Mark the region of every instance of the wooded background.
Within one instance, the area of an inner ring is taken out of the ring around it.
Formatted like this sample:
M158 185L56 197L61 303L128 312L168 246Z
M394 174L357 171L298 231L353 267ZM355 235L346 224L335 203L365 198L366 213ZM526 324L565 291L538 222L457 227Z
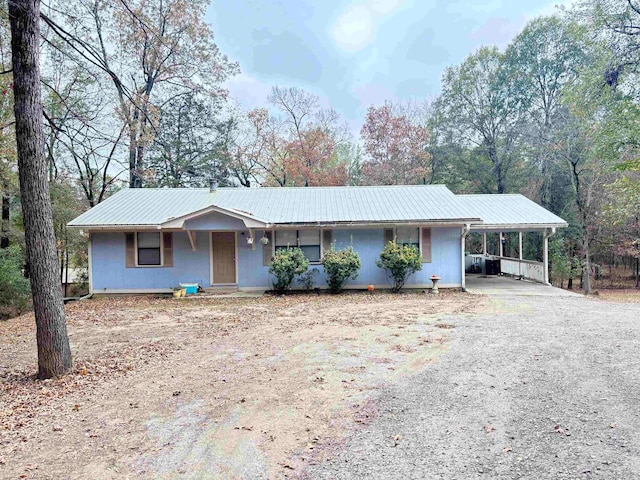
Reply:
M45 143L61 277L67 266L87 267L86 239L76 230L66 230L65 223L123 187L207 187L210 177L227 187L335 185L445 184L456 193L522 193L568 221L570 226L551 239L551 273L554 284L563 285L589 271L596 279L616 269L637 285L640 256L640 80L640 2L632 0L586 0L554 16L532 19L504 50L486 45L444 72L438 97L370 106L359 135L354 136L336 110L322 107L318 96L296 87L274 86L265 106L247 111L240 109L224 88L225 81L240 72L240 67L217 48L211 26L204 21L208 0L64 0L42 5L41 79L45 124ZM3 201L0 240L0 282L18 282L28 268L24 261L24 238L17 178L9 26L6 2L0 1L0 192ZM525 246L527 258L539 258L539 239L528 234Z

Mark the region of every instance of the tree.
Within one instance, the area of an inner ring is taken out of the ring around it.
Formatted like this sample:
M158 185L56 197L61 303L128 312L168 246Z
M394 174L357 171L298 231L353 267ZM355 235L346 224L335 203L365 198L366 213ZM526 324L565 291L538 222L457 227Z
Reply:
M11 73L11 66L10 45L8 40L10 36L8 19L3 11L0 11L0 193L1 212L0 223L0 250L9 247L10 235L10 224L11 198L15 192L13 169L16 161L15 142L13 126L12 98L13 80Z
M541 179L539 193L540 201L543 206L557 212L554 208L558 206L552 200L552 195L556 166L552 164L553 155L550 150L553 131L559 121L564 117L558 113L562 106L562 98L564 91L576 81L580 70L586 62L588 56L583 44L578 39L577 28L557 17L538 17L527 24L507 48L505 55L505 63L509 76L516 85L517 91L527 100L526 123L522 124L522 137L531 147Z
M47 165L43 150L43 111L40 89L39 51L40 33L39 18L40 0L9 0L8 7L11 29L12 60L14 83L14 105L19 179L25 230L27 256L30 268L30 277L37 331L39 378L50 378L64 374L71 366L71 354L66 326L62 295L57 278L57 263L52 211L49 192Z
M226 121L225 140L221 153L224 157L224 161L231 176L243 187L250 187L254 184L259 184L263 182L262 174L267 171L266 165L270 165L269 156L269 147L272 135L270 125L269 114L266 109L258 108L244 113L233 115Z
M613 253L617 255L634 259L635 263L635 284L636 288L640 287L640 171L625 171L623 176L618 179L607 187L607 200L604 207L604 228L610 231L610 235Z
M231 131L235 126L231 123L217 121L215 107L205 99L190 93L173 99L168 103L160 120L160 127L149 150L149 166L153 176L149 183L154 186L183 187L195 187L208 186L208 179L216 179L220 185L228 184L228 176L225 155Z
M146 153L158 131L162 114L171 100L190 93L200 93L224 100L226 92L220 84L238 71L238 67L223 55L213 41L213 34L209 24L205 22L204 15L209 2L202 0L122 0L115 2L104 0L76 0L64 3L64 7L56 10L64 12L54 17L53 13L42 15L51 31L65 40L67 54L112 85L114 111L123 123L127 139L129 179L130 187L141 187L147 175Z
M262 163L267 179L280 186L304 186L345 185L348 181L348 166L337 154L338 148L348 142L349 138L346 126L340 119L334 109L321 109L318 97L311 93L295 87L284 88L274 87L269 97L269 102L280 112L280 118L267 118L266 125L262 130L266 136L267 154L267 162Z
M389 102L380 107L369 107L361 132L366 158L362 166L363 183L371 185L390 185L430 183L432 176L430 169L429 138L429 132L426 126L416 118L412 118L405 112L396 112L402 106L395 106Z
M444 74L442 92L439 101L448 123L456 132L458 138L466 147L477 149L477 153L490 162L494 186L493 191L504 193L509 189L513 171L518 165L520 150L518 129L522 119L522 114L526 107L525 99L518 93L516 84L508 77L503 56L496 47L483 47L476 53L468 57L461 65L448 68Z

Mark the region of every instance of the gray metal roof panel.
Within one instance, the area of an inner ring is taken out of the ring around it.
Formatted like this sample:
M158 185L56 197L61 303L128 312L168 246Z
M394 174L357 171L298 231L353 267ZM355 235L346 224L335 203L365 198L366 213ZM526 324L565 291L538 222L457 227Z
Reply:
M219 188L214 194L207 189L124 189L69 223L75 227L134 225L159 225L171 219L180 217L213 206L241 212L273 224L324 223L347 223L429 221L452 221L472 218L457 197L443 185L422 186L329 187L303 188Z
M213 203L213 195L206 189L123 189L70 222L68 226L90 226L145 225L158 225L172 218L176 218L207 207Z
M479 216L486 226L495 225L549 225L566 226L566 221L521 194L473 194L471 195L457 195L458 199L462 202L465 209L470 215Z

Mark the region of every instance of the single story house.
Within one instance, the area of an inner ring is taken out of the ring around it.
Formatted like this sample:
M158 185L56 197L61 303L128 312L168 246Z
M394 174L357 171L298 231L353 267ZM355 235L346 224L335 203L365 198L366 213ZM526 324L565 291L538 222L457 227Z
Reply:
M567 226L562 219L521 195L455 195L443 185L281 188L218 188L213 183L210 189L124 189L70 222L68 226L89 232L89 284L91 293L166 293L180 283L197 283L205 288L230 287L242 290L262 290L270 288L272 279L268 272L270 260L277 249L299 246L314 268L320 270L315 282L320 288L326 285L320 261L324 251L332 247L340 249L351 245L360 255L362 266L357 279L350 282L346 288L366 288L370 283L381 289L389 286L387 274L375 264L384 245L391 241L415 245L421 252L423 268L409 279L407 287L424 288L432 286L430 277L435 274L441 278L439 286L465 288L465 237L472 231L542 231L545 241L559 227ZM549 281L544 263L545 276L540 281Z

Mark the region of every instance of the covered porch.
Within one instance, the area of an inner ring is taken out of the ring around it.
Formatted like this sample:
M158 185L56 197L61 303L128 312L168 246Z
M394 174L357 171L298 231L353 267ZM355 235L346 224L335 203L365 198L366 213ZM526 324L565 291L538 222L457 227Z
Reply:
M524 196L517 194L483 195L462 195L458 197L468 210L482 219L483 223L470 225L465 240L464 258L465 262L464 275L481 274L489 277L493 276L508 275L516 278L525 279L545 285L549 285L549 240L559 229L568 226L565 221Z
M472 227L466 241L465 254L465 274L500 275L507 275L549 285L549 240L556 232L556 228L552 227L539 229L517 228L506 230L497 230L490 228L485 228L481 225ZM525 252L523 239L529 232L535 235L528 235L528 245L529 255Z

